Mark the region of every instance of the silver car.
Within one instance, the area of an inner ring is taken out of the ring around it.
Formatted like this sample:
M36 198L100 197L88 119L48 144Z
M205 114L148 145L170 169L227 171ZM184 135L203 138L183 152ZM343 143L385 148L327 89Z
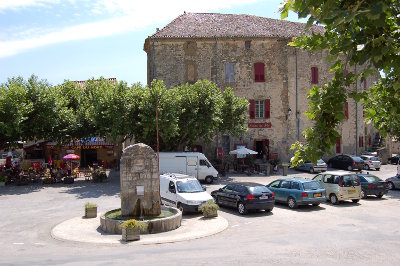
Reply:
M395 189L399 189L400 187L400 175L396 175L396 176L389 178L385 180L387 184L387 188L391 190Z
M364 163L364 169L366 170L370 170L368 169L374 168L375 170L379 171L381 167L381 162L378 157L373 156L369 155L361 155L360 157L363 159Z
M309 173L322 172L327 171L327 164L321 159L320 158L317 162L317 164L313 164L312 162L306 162L303 164L295 168L298 170L301 170L311 172Z

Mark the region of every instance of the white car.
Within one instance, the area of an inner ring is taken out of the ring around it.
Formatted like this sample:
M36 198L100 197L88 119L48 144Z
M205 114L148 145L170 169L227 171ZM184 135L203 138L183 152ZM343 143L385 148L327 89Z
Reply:
M363 159L364 163L364 169L366 170L370 170L368 169L374 168L375 170L379 171L381 167L381 162L378 157L373 156L369 155L361 155L360 157Z
M295 168L298 170L307 171L311 173L319 172L323 172L327 171L327 164L321 159L320 158L317 162L317 164L314 164L310 162L306 162L303 164Z

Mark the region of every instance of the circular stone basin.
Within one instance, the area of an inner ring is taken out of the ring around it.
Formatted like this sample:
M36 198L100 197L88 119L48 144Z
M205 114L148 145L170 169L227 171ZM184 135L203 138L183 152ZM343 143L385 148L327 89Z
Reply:
M147 224L147 232L141 232L142 235L147 233L151 234L165 232L173 230L179 228L181 225L182 216L182 212L176 208L164 206L161 207L162 212L166 213L170 212L170 216L158 218L150 217L144 217L143 222ZM122 234L122 223L126 220L118 217L114 219L108 218L107 217L111 212L116 212L121 209L116 209L108 212L104 214L100 217L100 225L103 231L108 233L115 234ZM130 217L127 219L135 219L139 220L139 218Z

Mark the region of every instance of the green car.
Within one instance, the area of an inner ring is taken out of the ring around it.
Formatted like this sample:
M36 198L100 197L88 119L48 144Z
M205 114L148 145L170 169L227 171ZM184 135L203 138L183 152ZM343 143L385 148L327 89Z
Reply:
M322 202L326 201L326 192L324 188L322 188L319 182L308 179L302 178L283 178L272 182L267 186L271 191L275 193L275 201L287 204L292 209L296 208L300 205L306 205L311 204L314 206L318 206Z

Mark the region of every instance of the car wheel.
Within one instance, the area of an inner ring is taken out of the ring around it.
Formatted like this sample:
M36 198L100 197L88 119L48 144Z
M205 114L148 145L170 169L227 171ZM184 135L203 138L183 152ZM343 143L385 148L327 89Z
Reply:
M309 171L311 174L315 173L314 168L312 166L309 170Z
M367 194L363 191L361 191L361 198L366 199L367 198Z
M239 214L243 215L247 213L247 211L244 204L242 202L238 202L237 207Z
M319 203L313 203L312 206L319 206L321 204Z
M364 167L365 170L369 170L369 165L367 164L365 164Z
M357 203L361 200L357 199L353 199L352 201L353 203Z
M380 171L380 168L376 168L376 171Z
M297 208L297 204L294 198L293 197L289 197L287 201L287 203L290 209L294 209Z
M331 194L329 200L330 198L330 202L334 205L337 205L338 204L338 200L336 195L335 194Z
M384 194L382 193L378 194L375 196L378 198L382 198Z
M207 176L205 179L206 183L209 184L213 183L213 177Z
M393 183L394 182L390 182L387 184L387 188L390 190L393 190L395 187Z
M177 207L183 214L183 208L180 202L179 204L178 202Z
M265 212L270 212L274 209L272 208L268 209L265 209Z
M348 166L347 169L348 171L352 171L353 169L353 167L352 166Z

